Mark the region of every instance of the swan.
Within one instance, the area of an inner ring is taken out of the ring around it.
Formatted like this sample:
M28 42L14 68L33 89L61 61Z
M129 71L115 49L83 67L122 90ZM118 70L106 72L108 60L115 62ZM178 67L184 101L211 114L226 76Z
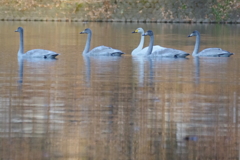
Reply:
M43 59L51 58L55 58L58 54L59 56L59 54L52 51L41 49L35 49L28 51L25 53L24 52L24 31L22 27L18 27L18 29L14 32L19 32L20 34L20 43L19 47L18 56L20 58L45 58Z
M92 33L91 29L87 28L83 31L79 33L82 34L88 34L88 35L84 51L83 50L83 55L98 56L120 56L125 53L122 52L122 51L105 46L100 46L96 47L90 51L88 50L90 50L90 46L91 42Z
M192 52L192 56L196 56L211 57L229 57L234 54L232 53L227 51L220 48L209 48L205 49L200 52L199 53L200 43L200 33L196 30L192 32L188 37L196 36L196 41L193 53Z
M148 49L146 54L149 56L163 57L170 58L184 58L189 55L189 54L183 51L170 48L168 48L152 51L153 46L154 42L154 35L152 31L150 30L147 31L147 32L142 35L144 36L148 36L146 35L150 36L150 41Z
M142 36L143 33L144 35L144 30L141 28L137 28L136 30L131 33L140 33L141 35L141 37L140 42L137 48L134 49L131 54L133 55L131 56L138 56L145 55L147 51L148 47L143 48L144 42L144 36ZM158 45L154 45L156 46L153 46L153 51L161 49L165 49L165 48Z

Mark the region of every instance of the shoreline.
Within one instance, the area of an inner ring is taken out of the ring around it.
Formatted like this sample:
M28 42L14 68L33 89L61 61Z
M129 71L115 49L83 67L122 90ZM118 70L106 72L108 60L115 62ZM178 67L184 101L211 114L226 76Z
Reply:
M173 0L153 0L149 1L143 0L131 0L127 1L123 0L91 0L87 1L81 0L56 0L52 1L44 0L39 1L33 0L31 2L14 0L13 1L3 0L0 4L0 21L48 21L71 22L111 22L134 23L199 23L206 24L204 23L213 24L240 24L240 2L233 0L227 0L229 1L221 0L217 1L209 0L204 1L198 0L181 0L177 1Z
M0 21L37 21L58 22L113 22L132 23L185 23L192 24L196 23L201 24L240 24L240 20L231 20L218 22L216 21L212 21L207 19L193 20L186 20L172 19L166 20L168 19L151 20L147 19L146 20L142 19L141 20L133 19L135 20L127 19L109 19L101 20L103 19L95 20L79 19L73 18L75 19L63 18L11 18L7 17L9 18L0 18Z

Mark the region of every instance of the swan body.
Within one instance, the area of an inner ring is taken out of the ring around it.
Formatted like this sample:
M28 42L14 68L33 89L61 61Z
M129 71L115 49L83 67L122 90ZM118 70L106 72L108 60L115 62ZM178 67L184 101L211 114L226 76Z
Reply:
M185 57L189 55L190 54L183 51L175 49L170 48L166 48L153 51L152 50L154 42L154 35L152 31L150 30L148 31L142 35L144 36L148 36L146 35L150 36L150 40L149 47L146 54L149 56L156 57L175 58L187 58Z
M193 53L192 52L192 56L196 56L209 57L229 57L234 54L232 53L227 51L220 48L209 48L205 49L200 52L199 53L200 43L200 33L196 30L192 32L188 37L196 36L196 41Z
M144 36L141 36L144 34L144 30L141 28L137 28L136 30L131 33L140 33L141 35L140 43L139 43L138 47L133 50L131 54L133 55L131 56L142 56L146 55L146 53L148 49L148 47L143 48L144 44ZM162 49L166 49L165 48L158 45L154 45L156 46L153 46L153 51Z
M35 49L28 51L25 53L24 52L24 31L22 27L18 27L18 29L14 32L19 32L20 34L20 43L19 47L18 56L20 58L36 58L53 59L58 55L60 54L57 53L52 51L41 49Z
M83 50L83 55L98 56L120 56L125 53L122 52L122 51L105 46L100 46L96 47L90 51L90 47L91 41L92 33L91 29L87 28L83 31L79 33L82 34L88 34L88 35L84 51Z

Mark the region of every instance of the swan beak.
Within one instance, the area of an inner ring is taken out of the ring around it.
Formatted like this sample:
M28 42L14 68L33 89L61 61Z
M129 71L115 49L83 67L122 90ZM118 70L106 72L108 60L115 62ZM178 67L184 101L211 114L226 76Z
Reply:
M85 34L85 32L83 31L81 32L79 33L81 34Z
M193 36L192 32L189 36L188 34L188 37L192 37Z
M15 32L18 32L18 30L15 30Z
M138 33L138 29L136 29L136 30L131 33Z
M147 36L147 33L143 33L145 34L142 34L142 36Z

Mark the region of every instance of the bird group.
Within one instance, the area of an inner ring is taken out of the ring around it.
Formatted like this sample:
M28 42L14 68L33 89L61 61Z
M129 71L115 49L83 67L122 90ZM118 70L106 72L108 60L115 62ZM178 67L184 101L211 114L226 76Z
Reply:
M136 30L131 33L140 33L141 37L140 42L137 48L132 51L131 55L134 56L144 56L157 57L178 58L184 58L190 54L180 50L169 48L162 47L158 45L154 45L154 35L153 31L149 30L146 32L141 28L137 28ZM92 33L91 29L87 28L83 31L79 33L82 34L88 34L85 47L82 54L84 55L93 56L120 56L125 53L120 50L105 46L98 46L91 50L90 49L92 34ZM22 27L18 27L18 29L14 32L19 32L20 34L20 43L19 47L18 56L20 58L42 58L47 59L51 58L52 59L59 55L58 53L52 51L41 49L34 49L24 53L24 34L23 36L24 31ZM220 48L209 48L205 49L200 52L199 53L200 41L200 33L196 30L195 29L188 37L196 36L196 41L194 49L192 56L211 57L229 57L234 54L232 53L227 51ZM150 39L149 46L144 48L143 49L144 41L144 37L149 35Z

